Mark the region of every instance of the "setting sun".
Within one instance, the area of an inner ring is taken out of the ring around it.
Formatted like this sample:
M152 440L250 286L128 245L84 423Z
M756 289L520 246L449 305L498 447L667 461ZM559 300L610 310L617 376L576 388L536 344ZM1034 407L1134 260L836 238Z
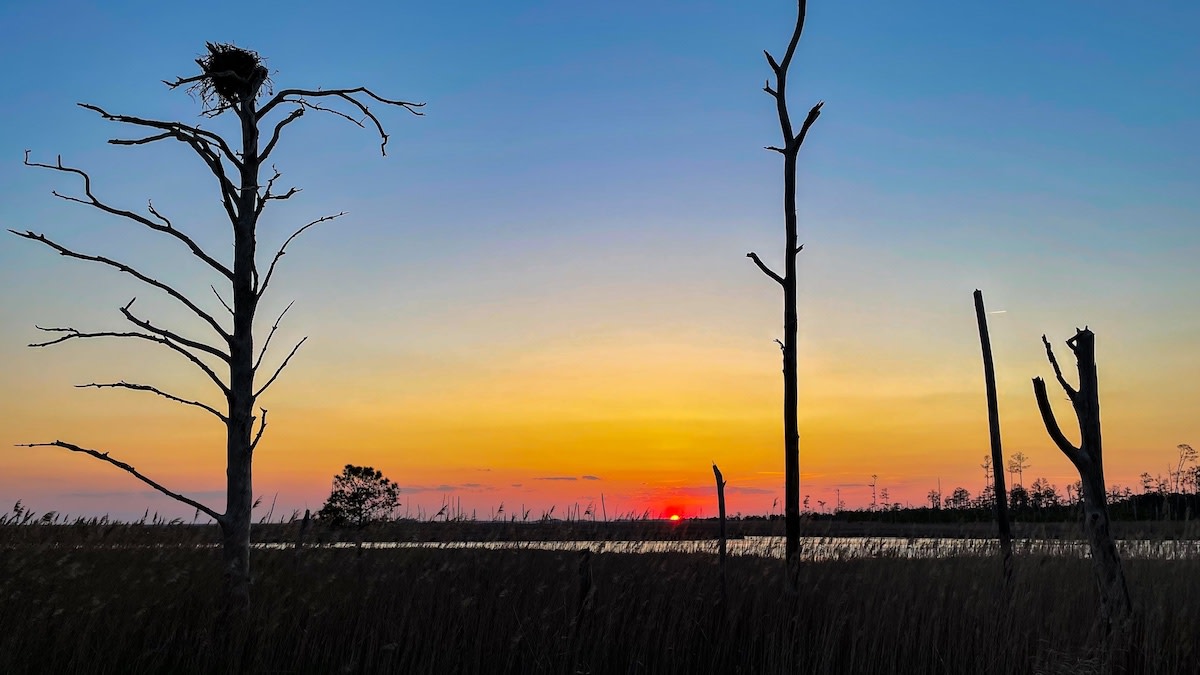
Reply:
M673 521L677 521L681 520L681 516L677 514L674 514L669 517L669 520Z

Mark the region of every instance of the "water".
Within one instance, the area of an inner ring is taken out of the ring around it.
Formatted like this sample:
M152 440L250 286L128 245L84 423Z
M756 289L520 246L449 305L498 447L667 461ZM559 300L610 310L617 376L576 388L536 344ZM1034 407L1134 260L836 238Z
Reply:
M985 539L878 537L801 537L801 559L809 561L829 561L871 558L943 558L967 556L989 556L998 554L998 541ZM716 554L719 548L716 540L666 541L510 541L466 542L362 542L363 548L396 549L493 549L608 552L613 553L689 553ZM1167 560L1200 558L1200 540L1122 540L1117 542L1121 557ZM1015 554L1086 557L1089 552L1085 541L1018 539L1013 544ZM785 545L783 537L753 536L727 541L728 554L732 556L784 557ZM266 543L254 545L260 548L290 549L293 544ZM318 546L352 548L359 545L351 541Z

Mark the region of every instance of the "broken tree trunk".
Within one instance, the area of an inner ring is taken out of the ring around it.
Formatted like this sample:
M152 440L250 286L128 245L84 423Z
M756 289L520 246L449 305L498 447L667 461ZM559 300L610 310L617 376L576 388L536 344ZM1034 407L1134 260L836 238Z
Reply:
M1106 485L1103 472L1100 416L1094 333L1085 327L1066 343L1076 357L1079 376L1079 389L1075 389L1065 380L1046 336L1042 337L1048 359L1054 370L1056 378L1070 400L1079 422L1081 438L1078 448L1071 444L1060 429L1050 405L1044 381L1039 376L1033 379L1034 392L1043 421L1051 438L1077 469L1081 479L1084 507L1084 526L1099 587L1101 603L1101 622L1106 629L1116 620L1124 620L1132 614L1132 606L1119 556L1111 532L1106 500Z
M977 289L973 293L983 358L989 422L990 444L993 467L1003 467L1003 459L994 366L982 292ZM1003 471L993 470L993 480L995 511L999 532L999 538L1002 554L1003 577L1006 585L1010 581L1012 572L1012 537L1009 521L1007 499Z
M715 461L712 466L715 478L718 499L719 517L719 563L720 585L720 606L725 607L727 595L726 566L727 551L726 526L726 511L724 490L726 483Z

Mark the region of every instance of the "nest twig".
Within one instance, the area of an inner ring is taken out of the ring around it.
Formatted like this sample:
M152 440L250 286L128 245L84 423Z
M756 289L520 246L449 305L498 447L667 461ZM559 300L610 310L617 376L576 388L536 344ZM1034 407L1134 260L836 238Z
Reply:
M268 71L258 53L226 43L215 43L207 42L208 54L195 60L204 73L195 79L188 91L199 95L211 114L215 114L242 101L256 99L262 89L270 80Z

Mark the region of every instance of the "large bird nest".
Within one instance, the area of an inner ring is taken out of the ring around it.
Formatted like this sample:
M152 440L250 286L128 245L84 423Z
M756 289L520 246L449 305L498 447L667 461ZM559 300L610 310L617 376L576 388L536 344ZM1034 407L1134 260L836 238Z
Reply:
M192 88L214 113L246 100L255 100L265 83L269 83L269 74L261 57L256 52L225 43L206 43L208 54L195 60L204 73Z

